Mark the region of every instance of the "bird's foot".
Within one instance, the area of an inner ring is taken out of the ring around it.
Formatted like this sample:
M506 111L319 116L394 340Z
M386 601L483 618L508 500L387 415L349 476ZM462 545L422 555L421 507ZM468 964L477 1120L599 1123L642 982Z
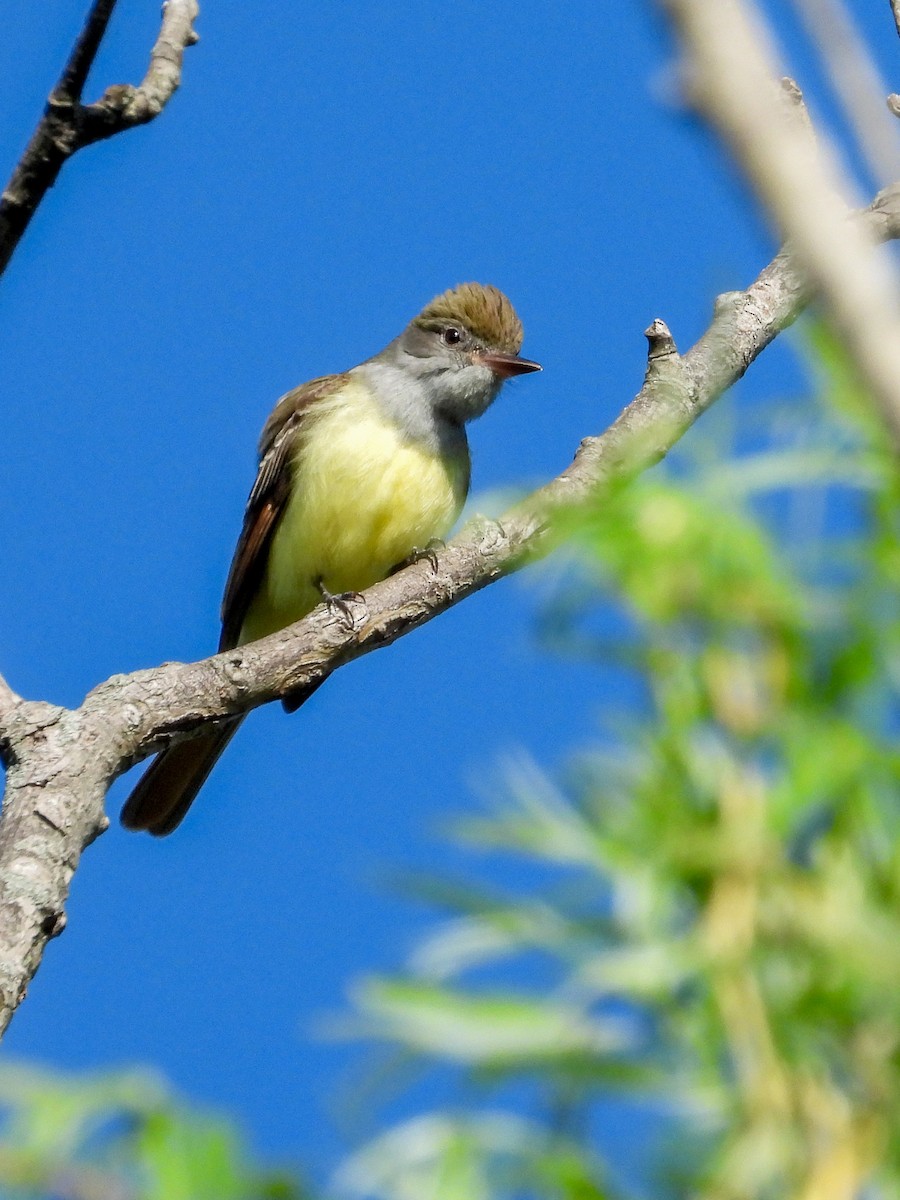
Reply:
M437 552L446 549L446 542L442 539L434 538L429 540L425 547L414 547L410 554L403 560L390 569L389 575L393 575L406 567L424 560L428 561L432 569L433 573L437 573L438 567Z
M365 614L366 606L365 600L361 593L353 591L337 594L331 593L325 585L323 578L319 577L315 582L315 586L331 614L339 619L352 633L363 623L365 616L358 617L353 608L354 604L361 605Z

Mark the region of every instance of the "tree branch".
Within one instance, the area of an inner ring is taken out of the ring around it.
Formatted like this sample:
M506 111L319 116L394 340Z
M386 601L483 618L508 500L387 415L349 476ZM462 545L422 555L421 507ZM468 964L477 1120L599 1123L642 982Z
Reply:
M828 72L829 79L840 99L858 145L867 162L877 187L897 177L900 166L897 127L885 110L884 98L887 90L882 81L875 63L854 21L843 0L793 0Z
M54 92L56 98L73 103L80 101L87 78L104 35L117 0L95 0Z
M199 12L196 0L167 0L163 7L161 31L152 50L147 74L140 86L118 85L107 90L98 102L85 106L80 102L83 88L117 0L95 0L87 19L57 85L49 97L46 110L0 199L0 275L4 271L40 202L54 184L66 160L83 147L150 120L159 114L179 85L184 48L198 40L192 26Z
M656 320L647 331L648 357L644 386L603 436L584 439L570 468L496 522L475 522L437 556L436 569L422 561L366 591L352 630L321 606L302 621L263 640L190 665L174 663L110 679L93 690L76 711L25 700L0 709L0 739L8 758L7 789L0 818L0 1033L6 1027L40 961L48 940L63 929L67 890L83 850L107 825L102 805L110 783L127 768L174 739L189 736L194 729L314 684L348 661L390 643L488 584L548 552L562 535L560 519L613 482L627 478L660 460L697 418L738 378L777 334L793 321L811 296L804 276L789 255L781 252L746 291L719 296L711 325L694 347L681 357L665 324ZM900 183L882 192L862 218L875 239L900 238Z
M887 98L887 106L890 112L895 116L900 117L900 95L892 92ZM900 0L890 0L891 8L895 26L900 36Z
M196 0L165 0L160 34L151 51L148 70L140 86L118 85L108 88L99 101L86 107L82 114L84 144L110 137L124 130L150 121L160 113L179 86L184 49L200 40L193 27L199 11Z
M782 93L775 85L769 36L756 9L746 0L659 0L673 22L689 57L688 71L693 99L702 113L719 132L811 280L842 337L895 444L900 452L900 290L887 257L878 251L863 224L849 221L841 174L829 145L812 140L808 128L786 111Z
M6 719L21 699L9 686L5 679L0 674L0 722Z

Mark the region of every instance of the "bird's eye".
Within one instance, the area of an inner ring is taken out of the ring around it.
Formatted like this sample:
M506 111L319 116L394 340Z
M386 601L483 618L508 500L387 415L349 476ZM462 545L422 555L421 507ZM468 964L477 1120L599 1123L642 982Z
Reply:
M441 335L444 343L449 346L456 345L462 341L462 335L459 329L452 327L448 327L443 330Z

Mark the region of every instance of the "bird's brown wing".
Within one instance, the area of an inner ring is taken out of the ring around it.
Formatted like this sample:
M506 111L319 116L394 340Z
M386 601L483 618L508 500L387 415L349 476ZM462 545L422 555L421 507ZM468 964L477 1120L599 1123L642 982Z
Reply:
M270 542L290 495L292 461L298 431L312 404L334 392L347 379L343 374L314 380L283 396L265 425L260 443L260 461L257 477L247 503L242 531L236 548L224 594L220 651L236 645L245 617L265 568ZM176 743L157 755L130 795L122 811L121 822L129 829L145 829L157 836L167 836L180 822L243 718L238 717L202 731L189 741Z
M278 403L266 423L260 441L260 458L257 476L247 502L243 523L227 579L221 609L222 630L219 645L220 651L232 648L237 644L243 624L264 572L271 539L284 512L291 493L292 460L301 424L315 402L330 395L344 384L347 375L330 375L306 383L286 394Z

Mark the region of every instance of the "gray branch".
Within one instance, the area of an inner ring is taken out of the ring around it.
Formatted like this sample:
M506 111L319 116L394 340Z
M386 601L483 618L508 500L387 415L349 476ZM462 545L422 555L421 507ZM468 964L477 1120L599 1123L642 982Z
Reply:
M692 98L699 112L720 134L771 219L792 248L839 332L895 445L900 453L900 290L890 260L874 244L865 226L848 220L847 187L835 150L823 134L814 140L806 123L797 120L795 106L785 106L783 90L775 84L777 63L769 32L757 5L748 0L658 0L672 22L686 56Z
M0 722L18 704L21 699L9 686L5 679L0 674Z
M149 68L140 86L117 85L107 89L99 101L84 108L81 116L83 144L107 138L126 129L148 122L159 115L180 84L184 48L197 43L198 36L192 27L199 13L196 0L165 0L160 34L151 51Z
M891 93L887 98L887 105L890 112L895 116L900 117L900 96L896 93ZM891 9L898 35L900 35L900 0L890 0Z
M309 686L358 656L383 647L484 587L550 551L559 537L560 516L581 506L613 481L629 478L660 460L682 435L796 316L810 299L810 289L792 258L782 251L747 290L719 296L711 325L694 347L681 357L664 322L655 320L646 333L649 347L644 386L604 435L584 439L570 467L498 521L471 523L432 563L417 563L369 589L356 609L353 629L321 607L296 624L256 643L191 664L168 663L156 668L112 677L93 690L76 710L16 698L9 689L0 689L0 750L7 765L7 784L0 822L0 1033L6 1027L39 964L47 942L65 927L64 907L70 882L85 847L107 827L103 800L112 781L126 769L174 739L187 737L206 722L221 720ZM882 192L862 217L869 233L880 240L900 237L900 183Z
M887 92L876 65L844 0L793 0L823 62L855 135L858 146L866 159L873 178L879 186L897 177L900 160L897 127L885 111L884 99Z

